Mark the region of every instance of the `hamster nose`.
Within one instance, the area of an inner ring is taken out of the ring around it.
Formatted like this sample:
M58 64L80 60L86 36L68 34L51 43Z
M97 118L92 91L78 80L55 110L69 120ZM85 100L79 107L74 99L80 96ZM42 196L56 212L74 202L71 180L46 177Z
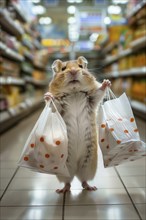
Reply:
M74 76L77 74L76 68L75 70L73 67L70 71L70 74Z

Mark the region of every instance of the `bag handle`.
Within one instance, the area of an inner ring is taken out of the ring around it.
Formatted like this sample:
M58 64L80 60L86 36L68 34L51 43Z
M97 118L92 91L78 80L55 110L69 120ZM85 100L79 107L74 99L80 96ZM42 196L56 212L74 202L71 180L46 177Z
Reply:
M50 96L50 98L46 103L49 107L52 101L53 107L54 107L56 112L58 112L58 110L52 98Z
M108 86L106 89L106 94L107 100L116 99L117 98L110 88Z
M50 98L54 108L57 113L58 111L58 110L52 98Z
M67 125L65 124L63 119L58 110L52 98L50 96L50 98L46 103L49 107L51 103L52 103L55 110L57 114L60 119L60 122L64 124L62 125L65 126Z

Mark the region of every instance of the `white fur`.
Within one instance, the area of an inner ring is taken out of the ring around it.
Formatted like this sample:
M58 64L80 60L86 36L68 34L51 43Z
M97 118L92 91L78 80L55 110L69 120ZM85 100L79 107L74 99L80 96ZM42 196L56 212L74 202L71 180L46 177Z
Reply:
M85 94L79 93L75 93L66 98L66 102L68 106L67 109L68 111L65 112L64 119L67 124L69 119L70 123L70 137L70 141L73 145L73 150L76 154L76 160L78 161L81 156L83 156L85 148L84 146L85 146L84 140L85 128L89 126L90 124L89 118L87 118L87 111L82 112L85 107L86 103L86 99Z
M92 171L91 168L91 163L93 163L92 159L94 152L91 153L90 158L87 164L83 168L84 161L87 155L87 146L91 146L92 146L91 139L92 132L91 123L91 118L89 112L91 111L95 112L96 105L92 108L91 110L88 102L88 98L86 94L82 92L72 92L72 94L66 96L63 101L65 108L64 115L63 113L63 118L67 126L69 143L68 148L68 153L69 153L68 157L67 166L69 170L71 177L70 179L62 178L59 177L60 181L66 182L70 182L75 175L82 181L91 179L94 177L96 169ZM104 92L99 90L98 91L96 95L96 103L97 105L98 104L102 97ZM88 133L89 137L85 137ZM91 151L93 151L92 147L91 147Z

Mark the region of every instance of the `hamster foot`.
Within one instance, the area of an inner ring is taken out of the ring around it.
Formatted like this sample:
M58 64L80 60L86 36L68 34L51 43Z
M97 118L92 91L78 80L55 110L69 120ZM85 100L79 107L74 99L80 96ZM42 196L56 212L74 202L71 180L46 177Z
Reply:
M61 193L65 193L70 191L70 187L71 187L70 183L66 183L64 187L65 188L59 189L57 189L56 192L60 194Z
M97 187L95 186L90 186L85 180L82 184L82 187L87 190L90 191L96 191L97 189Z

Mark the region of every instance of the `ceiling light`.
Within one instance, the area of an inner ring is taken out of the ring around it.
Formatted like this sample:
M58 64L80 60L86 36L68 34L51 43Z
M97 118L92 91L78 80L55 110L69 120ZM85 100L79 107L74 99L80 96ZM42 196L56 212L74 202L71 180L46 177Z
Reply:
M99 35L98 33L93 33L90 37L90 41L95 42L97 39Z
M69 24L73 24L76 23L76 18L74 17L69 17L67 21Z
M110 5L107 10L109 14L120 14L121 12L121 7L117 5Z
M113 0L111 1L115 4L127 4L128 2L128 0Z
M109 25L111 23L111 19L109 17L105 17L104 19L104 23L107 25Z
M39 5L34 6L32 7L32 11L35 15L39 14L40 15L45 13L46 11L46 10L43 6Z
M74 14L76 10L76 7L74 6L70 6L67 8L67 12L70 14Z
M36 3L40 3L40 0L32 0L32 2L38 4Z
M78 3L82 3L84 1L82 0L77 0L74 2Z
M47 25L51 24L52 20L50 17L42 17L39 19L39 23L43 25Z
M67 0L68 3L82 3L84 1L82 0Z
M68 3L75 3L75 0L67 0Z

